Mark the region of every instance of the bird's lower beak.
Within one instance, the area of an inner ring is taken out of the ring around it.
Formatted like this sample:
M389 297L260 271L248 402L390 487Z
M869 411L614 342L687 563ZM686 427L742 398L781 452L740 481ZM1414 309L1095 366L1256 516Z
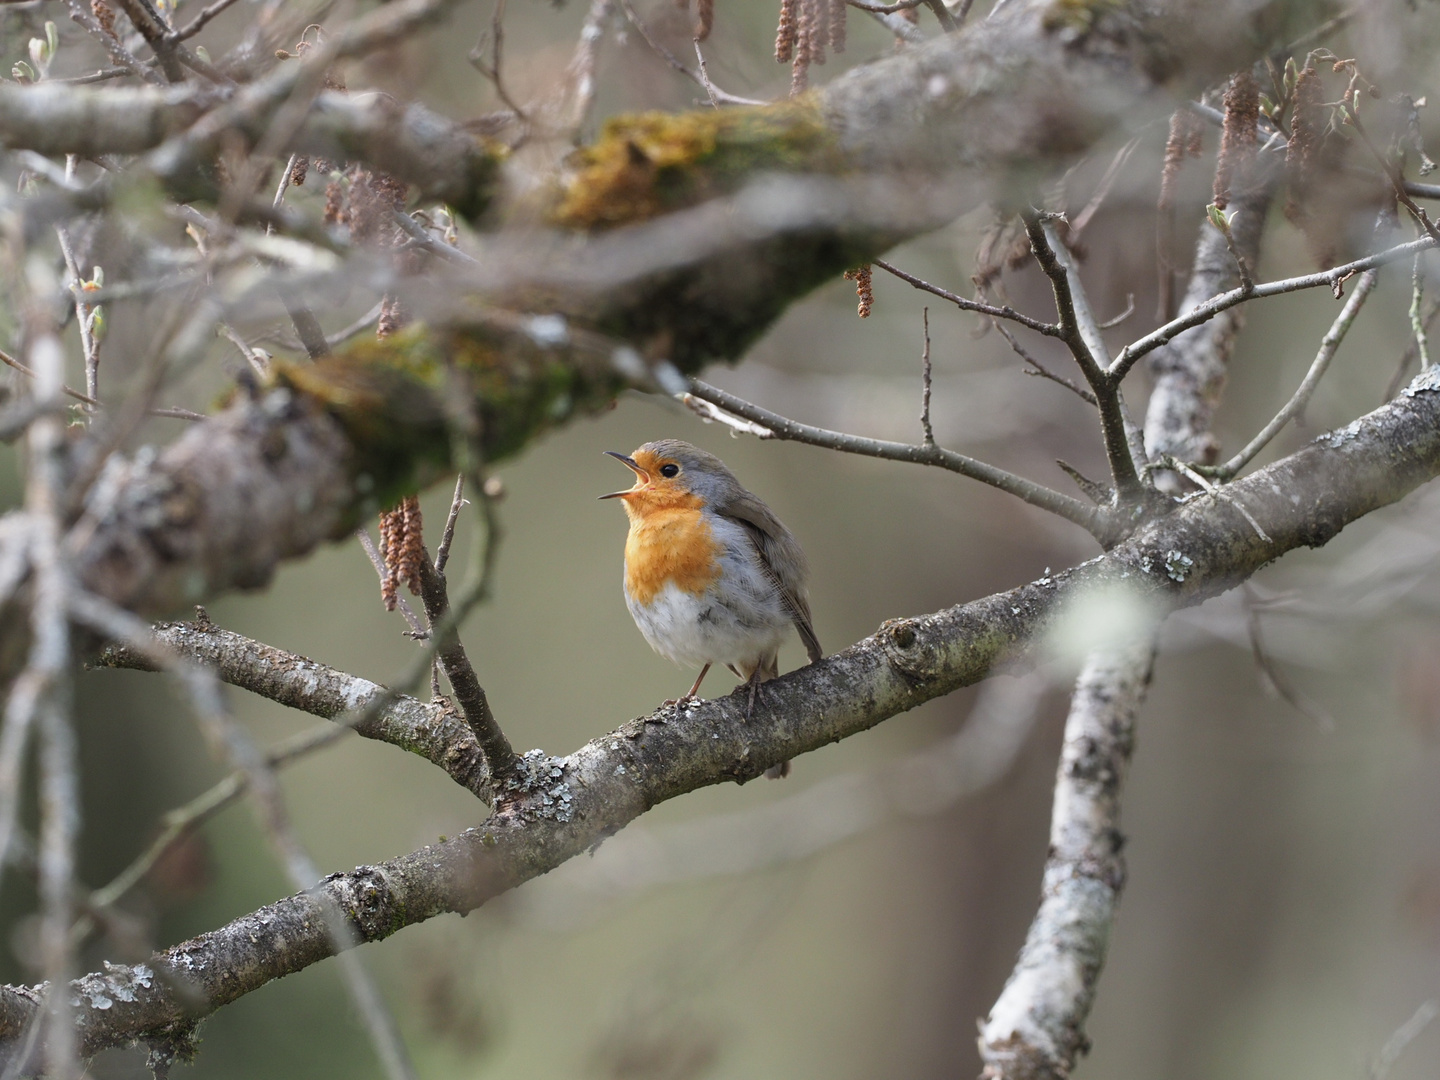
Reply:
M618 460L634 472L638 479L637 484L630 489L615 492L600 496L599 499L607 499L621 497L629 494L641 484L649 482L650 478L648 472L637 464L631 457L612 451L605 451L606 454Z

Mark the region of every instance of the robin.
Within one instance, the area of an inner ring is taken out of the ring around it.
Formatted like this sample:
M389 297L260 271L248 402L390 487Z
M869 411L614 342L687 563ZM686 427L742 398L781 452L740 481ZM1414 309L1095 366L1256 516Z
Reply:
M628 607L643 636L658 653L678 663L701 667L699 675L682 701L693 700L712 664L723 663L749 686L748 719L760 683L778 676L778 647L793 623L812 663L824 655L813 628L807 597L808 561L795 538L760 498L745 489L720 459L688 443L671 439L645 443L630 456L606 451L636 473L633 487L599 497L622 499L630 524L625 550L624 590ZM773 779L789 774L789 761L766 771Z

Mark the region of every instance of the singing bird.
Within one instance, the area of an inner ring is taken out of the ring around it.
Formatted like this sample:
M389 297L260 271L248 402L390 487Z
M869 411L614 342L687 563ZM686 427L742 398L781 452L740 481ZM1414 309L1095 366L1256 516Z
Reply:
M760 498L744 488L720 459L684 441L669 439L646 443L629 456L607 450L635 473L633 487L599 497L621 499L630 522L625 551L624 593L629 610L646 641L660 654L676 662L702 669L683 701L693 699L712 664L723 664L749 685L748 718L760 683L778 676L778 650L791 625L796 628L812 663L824 655L812 625L807 596L808 562L796 539ZM789 761L768 770L766 776L781 777L789 773Z

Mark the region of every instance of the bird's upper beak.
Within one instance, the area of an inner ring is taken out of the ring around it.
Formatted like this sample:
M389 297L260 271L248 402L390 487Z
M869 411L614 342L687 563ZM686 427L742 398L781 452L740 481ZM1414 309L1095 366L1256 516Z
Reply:
M605 453L615 458L625 465L635 473L638 479L637 484L628 489L599 496L600 500L626 496L641 484L647 483L651 480L648 472L637 464L631 457L612 451L606 451Z

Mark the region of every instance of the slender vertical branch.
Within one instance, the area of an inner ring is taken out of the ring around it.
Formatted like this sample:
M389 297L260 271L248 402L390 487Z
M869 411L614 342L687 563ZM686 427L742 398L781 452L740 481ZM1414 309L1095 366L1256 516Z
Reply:
M1106 375L1110 362L1101 331L1085 296L1076 265L1056 233L1053 224L1034 211L1024 214L1025 227L1038 262L1051 282L1062 329L1061 338L1070 350L1096 398L1106 453L1115 487L1122 502L1135 502L1143 496L1143 489L1136 466L1118 381L1113 381Z
M924 445L928 447L936 447L930 413L932 382L931 346L928 321L928 307L921 309L924 331L924 345L922 357L922 398L921 425L924 437Z
M1408 311L1416 350L1422 371L1430 366L1426 320L1422 313L1424 286L1424 271L1423 254L1416 254L1412 269L1412 282L1411 303Z
M436 644L436 657L452 688L456 701L475 735L487 762L492 780L512 770L518 759L513 748L494 715L485 692L458 636L458 627L451 617L447 583L444 574L425 552L420 565L421 596L433 633L438 627L443 636ZM480 482L477 486L486 523L485 536L480 554L479 587L482 594L488 587L499 537L499 524L494 519L492 502ZM461 502L461 486L457 483L456 496L452 503L452 514Z
M41 736L40 789L41 820L39 862L41 913L40 945L44 971L52 991L46 996L44 1056L47 1075L62 1080L78 1076L79 1063L70 996L64 989L74 973L75 955L69 932L72 923L75 847L79 826L78 758L70 712L72 702L70 637L65 600L66 576L61 556L61 519L67 471L64 419L52 411L33 422L28 439L32 460L25 502L35 524L31 555L35 583L31 606L33 643L29 666L40 680L37 708ZM31 354L36 396L43 401L59 399L64 383L64 354L59 341L48 329L37 338Z

